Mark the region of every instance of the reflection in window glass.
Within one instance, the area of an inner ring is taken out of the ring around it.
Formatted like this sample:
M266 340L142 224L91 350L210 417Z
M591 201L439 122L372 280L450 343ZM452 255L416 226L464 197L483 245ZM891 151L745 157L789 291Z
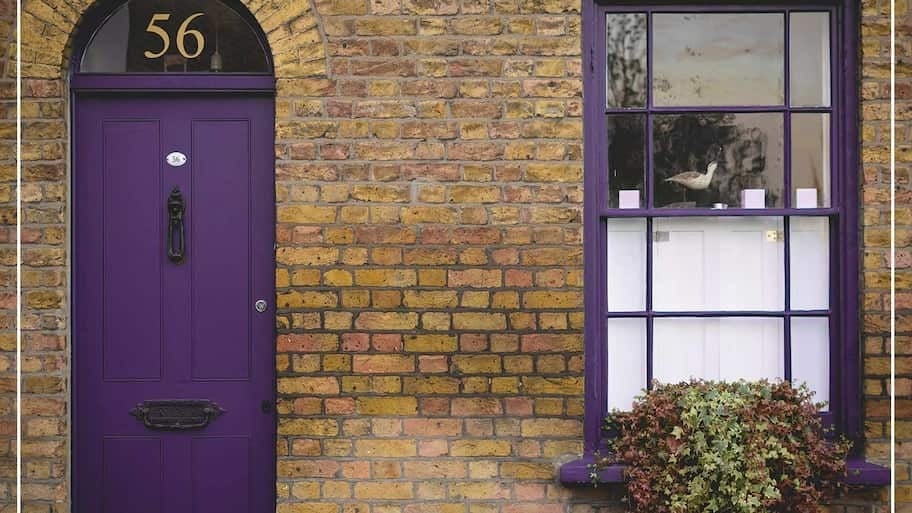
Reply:
M828 113L792 113L791 118L791 160L792 206L796 208L830 207L830 150L830 122Z
M683 217L679 218L658 218L654 221L653 250L654 261L653 286L654 309L658 311L743 310L781 310L784 306L784 243L781 236L783 221L781 217Z
M608 108L644 107L646 102L646 53L647 49L646 24L646 15L641 13L606 14L606 49L607 59L606 104Z
M116 11L93 36L84 53L79 70L85 73L114 73L135 72L150 73L173 72L227 72L268 73L269 65L265 52L254 30L237 12L216 0L184 0L177 2L166 0L132 0Z
M790 102L792 106L830 106L830 57L829 14L825 12L803 12L790 14L789 38L790 80Z
M702 378L712 380L738 380L780 379L784 376L783 321L778 318L658 318L654 320L653 378L663 383L671 383L694 378Z
M718 208L770 208L783 206L784 175L783 166L783 115L778 113L695 113L654 116L653 164L654 168L654 201L656 207L681 208L703 207Z
M607 324L608 410L615 408L629 410L632 406L634 397L646 388L646 324L645 319L608 319Z
M635 114L606 115L608 151L608 181L609 189L608 204L610 208L639 208L645 206L644 201L645 157L644 152L646 144L645 129L645 115Z
M817 402L829 402L829 319L825 317L804 318L794 317L791 320L791 349L792 381L796 386L805 382L814 393L813 400ZM824 411L830 408L824 407Z
M607 220L607 260L606 264L608 285L607 308L612 312L635 311L644 311L646 307L646 221L642 219L628 219L619 218Z
M829 223L826 217L796 217L790 218L790 305L792 310L804 310L827 309L829 305L829 260Z
M780 14L752 13L718 14L669 13L653 15L653 87L654 103L659 106L704 105L782 105L784 101L784 16Z

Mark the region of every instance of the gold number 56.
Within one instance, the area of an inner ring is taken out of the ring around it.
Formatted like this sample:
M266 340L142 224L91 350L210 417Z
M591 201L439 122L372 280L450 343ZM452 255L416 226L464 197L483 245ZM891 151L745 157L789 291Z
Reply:
M176 35L176 44L179 52L184 58L191 59L198 57L203 52L205 45L205 39L202 33L197 30L189 28L189 24L195 19L205 14L203 13L197 13L186 18L180 26ZM151 59L158 58L166 54L170 47L170 38L167 32L155 23L169 20L171 15L163 13L153 14L145 31L150 32L162 39L163 46L160 52L156 53L148 50L144 52L145 57ZM187 36L192 36L196 41L196 51L192 54L188 53L186 49L185 43Z

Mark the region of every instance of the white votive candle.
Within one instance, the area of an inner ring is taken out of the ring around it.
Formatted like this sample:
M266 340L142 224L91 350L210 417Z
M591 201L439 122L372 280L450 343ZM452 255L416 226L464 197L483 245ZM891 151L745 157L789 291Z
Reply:
M796 188L796 208L816 208L818 205L817 188Z
M619 190L619 208L624 209L635 209L640 207L640 190Z
M765 189L745 189L741 191L741 204L742 208L757 209L765 208Z

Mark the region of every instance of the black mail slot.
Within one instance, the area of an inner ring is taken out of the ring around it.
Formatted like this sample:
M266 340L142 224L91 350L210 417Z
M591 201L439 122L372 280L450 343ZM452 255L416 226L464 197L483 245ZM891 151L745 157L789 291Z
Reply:
M206 427L211 420L223 414L224 410L211 400L147 400L140 403L128 413L144 423L148 429L175 430L200 429Z

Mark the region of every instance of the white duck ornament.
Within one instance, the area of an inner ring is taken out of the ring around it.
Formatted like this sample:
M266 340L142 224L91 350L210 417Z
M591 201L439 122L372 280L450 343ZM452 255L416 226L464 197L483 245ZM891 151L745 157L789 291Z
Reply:
M707 165L706 172L702 173L695 171L690 171L682 172L665 179L664 182L671 182L679 184L685 188L684 192L686 200L686 189L695 190L704 190L708 188L712 181L714 173L718 166L718 161L722 151L721 145L717 151L715 158Z

